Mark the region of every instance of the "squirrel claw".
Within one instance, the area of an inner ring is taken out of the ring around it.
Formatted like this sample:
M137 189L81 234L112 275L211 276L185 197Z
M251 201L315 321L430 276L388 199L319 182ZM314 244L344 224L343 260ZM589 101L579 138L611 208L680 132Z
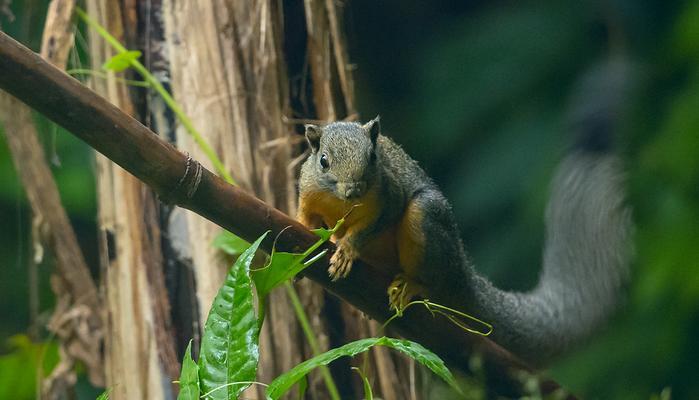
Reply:
M333 282L348 275L351 269L353 262L356 257L353 256L354 252L350 251L346 246L338 245L337 249L330 260L330 265L328 272Z
M414 297L422 293L422 287L418 284L402 274L398 274L389 286L387 291L389 299L389 306L391 310L401 312Z

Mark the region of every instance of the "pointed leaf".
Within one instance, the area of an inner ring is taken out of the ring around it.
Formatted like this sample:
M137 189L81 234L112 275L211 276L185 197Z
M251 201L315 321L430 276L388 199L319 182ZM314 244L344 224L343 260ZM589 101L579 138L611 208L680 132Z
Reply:
M272 290L288 279L292 278L305 268L303 261L306 256L306 253L295 253L277 252L273 250L267 265L262 269L252 272L252 276L254 281L258 297L263 298L267 296Z
M141 52L137 50L132 50L117 54L108 60L104 63L102 68L106 70L111 70L115 72L121 72L130 67L132 62L136 60L141 57Z
M327 364L343 356L353 356L367 350L376 345L387 346L404 353L427 367L458 391L460 391L451 373L446 367L443 361L436 355L417 343L405 340L383 337L379 338L370 338L358 340L328 351L301 363L287 372L274 379L268 387L266 393L268 399L276 400L282 396L300 379L306 376L310 371L319 366Z
M273 250L267 265L263 268L252 272L252 275L258 296L262 300L276 287L295 276L316 261L326 253L323 252L304 262L309 256L332 236L345 220L341 218L333 229L326 229L322 228L312 230L321 238L303 253L296 253L278 252Z
M226 253L231 255L236 256L240 254L251 245L248 242L230 232L224 230L215 237L212 243L213 246L220 249Z
M299 380L298 389L298 399L301 400L305 399L305 394L307 390L308 386L308 381L307 377L305 377Z
M339 226L338 224L335 228L331 229L322 228L312 229L311 231L318 236L324 241L325 241L329 240L332 235L337 229Z
M197 364L193 360L191 356L191 345L192 341L190 340L184 356L179 382L180 390L177 399L180 400L198 400L200 395L199 376L199 369Z
M237 399L238 394L248 387L249 383L231 384L229 383L254 381L259 357L258 342L259 331L254 311L249 268L258 247L267 234L266 232L252 244L238 259L227 275L226 281L219 291L210 310L204 329L199 362L199 374L201 390L207 398L228 400Z
M388 338L384 337L385 341L379 344L392 348L401 352L428 368L437 375L458 392L461 392L453 376L441 358L418 343L408 340L402 339Z
M343 356L352 356L365 351L380 342L382 338L368 338L355 341L334 349L328 351L303 362L299 364L287 372L279 376L271 382L266 391L267 398L274 400L278 399L288 391L294 384L307 375L310 371L319 366L323 365L327 365L331 362Z

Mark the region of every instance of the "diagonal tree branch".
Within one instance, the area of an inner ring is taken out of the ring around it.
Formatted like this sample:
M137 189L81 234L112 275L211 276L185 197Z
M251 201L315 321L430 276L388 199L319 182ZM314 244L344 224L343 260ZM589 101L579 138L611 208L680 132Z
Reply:
M269 251L274 238L278 236L276 246L283 250L300 250L308 247L318 239L301 224L236 187L229 185L169 144L160 140L157 135L75 80L49 64L21 44L0 32L0 87L65 128L107 157L152 187L162 199L193 211L226 229L248 240L253 240L267 230L272 231L263 247ZM443 318L436 318L423 309L414 308L407 311L403 317L392 322L392 326L405 336L421 343L437 353L453 365L467 372L470 358L475 351L481 353L492 384L511 394L522 393L522 388L512 377L512 370L533 371L526 364L504 349L486 338L467 334ZM349 277L333 283L327 276L327 259L307 269L305 275L373 318L383 322L390 317L385 291L392 278L382 271L362 262L357 263ZM552 392L559 387L554 381L542 382L543 393Z

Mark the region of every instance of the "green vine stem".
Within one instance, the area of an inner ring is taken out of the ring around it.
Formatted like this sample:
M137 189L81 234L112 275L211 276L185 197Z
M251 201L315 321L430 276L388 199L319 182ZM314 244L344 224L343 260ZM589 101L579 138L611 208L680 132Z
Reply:
M316 338L302 304L291 282L288 281L284 284L288 295L303 331L311 348L311 350L314 356L320 355L322 352ZM327 366L321 366L321 373L323 377L330 395L333 400L340 400L341 398L338 391L329 369Z
M468 314L440 304L432 302L426 299L411 301L403 307L397 310L395 314L388 319L382 326L382 331L396 318L402 317L405 310L409 307L414 305L421 304L433 315L438 314L442 315L458 327L463 330L470 333L486 337L492 333L493 329L492 325L475 317ZM458 318L472 321L482 325L486 330L482 331L470 327Z
M75 69L71 69L66 71L66 73L72 76L79 75L87 75L94 76L98 77L102 79L107 79L107 74L101 71L94 70L90 69L77 68ZM130 86L150 88L151 86L148 82L144 81L131 80L117 77L116 80Z

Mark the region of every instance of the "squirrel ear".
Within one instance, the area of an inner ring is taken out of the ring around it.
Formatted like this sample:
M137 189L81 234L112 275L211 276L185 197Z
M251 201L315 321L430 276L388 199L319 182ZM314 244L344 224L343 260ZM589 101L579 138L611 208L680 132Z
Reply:
M381 131L380 124L380 116L377 115L375 118L368 122L363 126L367 132L373 144L375 145L377 138Z
M320 143L320 139L322 135L322 130L319 126L311 124L305 124L305 135L308 142L313 152L318 151Z

